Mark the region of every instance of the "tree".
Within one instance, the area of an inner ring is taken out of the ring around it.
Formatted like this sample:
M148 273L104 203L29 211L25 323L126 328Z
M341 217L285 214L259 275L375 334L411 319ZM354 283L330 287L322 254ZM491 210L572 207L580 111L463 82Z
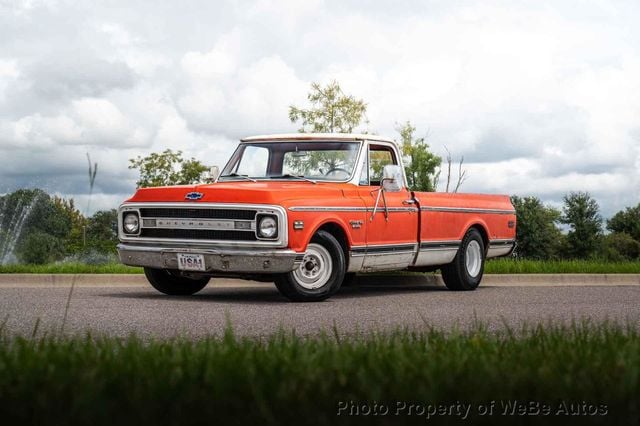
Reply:
M115 253L118 241L116 229L117 229L117 209L98 211L92 217L88 219L87 232L87 246L91 249L95 250L101 253Z
M4 232L0 237L0 261L13 261L17 259L28 263L49 261L62 259L66 253L63 242L67 237L71 229L72 219L65 208L40 189L20 189L3 197L0 228Z
M311 104L309 109L299 108L293 105L289 107L289 117L292 123L302 121L302 126L298 131L304 133L308 132L331 133L351 133L365 118L367 106L364 100L345 95L338 83L334 80L324 87L315 82L311 84L311 90L307 97Z
M441 158L432 153L428 150L429 145L425 143L425 138L414 138L414 134L417 129L408 121L397 129L400 134L401 140L401 150L404 157L408 157L407 165L405 163L405 171L407 178L409 189L416 191L424 191L431 192L435 191L437 176L436 170L441 164Z
M640 243L628 234L623 232L617 232L605 236L603 239L603 254L604 258L610 261L631 261L640 259Z
M617 212L612 218L607 221L607 229L616 233L625 233L627 234L640 243L640 203L634 207L629 207L622 211Z
M588 258L593 256L598 249L601 241L602 233L602 218L599 212L599 206L596 200L591 197L588 192L572 192L564 197L563 214L561 218L561 222L570 226L571 230L568 232L567 239L569 251L568 256L575 258Z
M446 181L445 192L450 192L451 187L453 193L457 193L459 189L464 182L467 178L467 170L463 169L464 157L465 156L461 156L458 166L458 175L455 187L451 186L452 182L451 172L453 159L451 154L449 150L445 147L447 154L446 160L447 164L447 174ZM440 170L436 176L439 177L440 174Z
M148 156L129 160L130 164L129 169L139 169L140 173L140 178L136 183L138 188L143 187L151 187L175 185L184 185L193 184L199 182L203 173L207 170L207 167L194 158L188 160L182 159L182 151L173 152L171 149L167 149L161 153L152 153Z
M555 223L559 220L561 216L559 211L550 207L544 206L538 197L524 197L512 196L511 201L516 210L517 222L516 230L517 252L518 256L525 258L538 259L549 259L558 257L559 248L559 244L562 240L562 235Z
M61 259L64 249L62 240L40 230L35 230L26 234L21 244L20 251L20 260L25 263L32 264L43 264L52 262Z

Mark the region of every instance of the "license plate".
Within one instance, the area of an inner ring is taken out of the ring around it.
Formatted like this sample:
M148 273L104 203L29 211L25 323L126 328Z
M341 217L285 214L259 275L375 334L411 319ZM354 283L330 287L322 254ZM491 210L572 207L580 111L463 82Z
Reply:
M178 265L178 269L182 270L193 271L205 271L205 265L204 256L199 254L181 254L177 254Z

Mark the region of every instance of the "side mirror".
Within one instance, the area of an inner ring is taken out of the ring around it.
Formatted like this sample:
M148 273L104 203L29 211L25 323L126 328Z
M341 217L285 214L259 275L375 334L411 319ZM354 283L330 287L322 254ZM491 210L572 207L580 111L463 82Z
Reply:
M398 192L402 189L403 185L403 179L402 170L400 166L396 165L386 165L383 169L382 186L385 191L390 192Z
M220 174L220 170L218 166L211 166L208 172L208 180L211 182L215 182L219 176Z

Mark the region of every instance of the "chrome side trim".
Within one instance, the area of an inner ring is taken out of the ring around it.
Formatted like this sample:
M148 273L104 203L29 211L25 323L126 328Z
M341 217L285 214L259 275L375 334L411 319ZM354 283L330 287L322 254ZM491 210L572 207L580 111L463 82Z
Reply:
M448 264L453 261L458 251L461 244L461 240L441 240L439 241L422 241L420 244L420 249L412 266L427 266Z
M490 247L487 252L487 258L491 258L505 256L509 255L512 251L513 247L511 244L510 246L502 247Z
M515 243L515 240L513 239L495 239L490 241L490 246L504 246L509 245L509 246Z
M291 211L302 212L325 212L329 211L334 212L373 212L374 208L360 207L351 207L329 206L292 206L287 209ZM417 207L388 207L388 212L416 212L418 211Z
M508 215L515 214L515 210L501 209L490 209L474 208L452 207L433 207L425 206L421 207L421 211L443 212L452 213L476 213L499 214L503 214Z
M349 265L347 269L347 272L358 272L362 270L363 268L364 259L364 255L353 255L350 251L349 258Z
M444 240L440 241L422 241L420 244L420 250L433 249L440 249L453 248L458 249L461 243L461 240Z
M456 255L458 251L458 247L449 247L451 248L427 249L428 250L421 249L413 265L418 267L423 266L442 265L447 264L452 262Z
M512 253L515 247L516 243L515 239L496 239L490 241L488 250L487 251L487 258L492 258L496 257L507 256Z

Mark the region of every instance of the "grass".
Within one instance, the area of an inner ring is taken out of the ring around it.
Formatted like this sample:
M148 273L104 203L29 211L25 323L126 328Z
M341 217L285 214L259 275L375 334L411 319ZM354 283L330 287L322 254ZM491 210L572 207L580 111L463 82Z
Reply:
M583 260L544 261L504 259L493 259L486 262L485 273L490 274L524 274L547 273L585 273L596 274L607 273L611 274L620 273L640 273L640 261L632 262L614 262ZM58 274L138 274L143 273L142 268L131 267L116 263L112 263L100 265L90 265L79 262L75 263L60 263L40 265L26 265L22 264L10 265L0 265L0 274L17 273Z
M7 265L0 265L0 274L21 273L48 274L140 274L144 272L142 268L128 266L118 263L112 263L97 265L93 265L77 262L71 263L56 263L40 265L19 264Z
M449 404L458 401L473 406L468 420L489 424L537 421L541 424L638 424L640 417L640 334L631 326L583 323L571 325L526 327L521 330L495 333L479 325L468 331L444 332L432 329L348 336L326 334L319 337L302 337L282 332L262 339L238 338L230 328L221 336L196 341L98 337L3 337L0 346L0 414L5 424L32 424L37 423L109 425L132 424L330 424L406 423L425 424L426 413L395 410L403 404ZM605 416L564 415L535 418L502 415L502 405L514 400L548 403L554 412L564 406L571 411L588 404L607 412ZM350 402L386 405L390 414L373 420L371 416L350 417L345 414L354 409ZM478 417L477 406L492 401L497 405L493 417ZM435 416L428 422L451 423L457 418ZM339 407L347 408L337 417Z
M548 261L528 260L500 259L489 260L486 264L485 269L485 273L490 274L539 274L547 273L552 274L564 273L568 274L577 273L600 274L632 273L636 274L640 273L640 261L630 262L610 262L599 260L568 260Z

